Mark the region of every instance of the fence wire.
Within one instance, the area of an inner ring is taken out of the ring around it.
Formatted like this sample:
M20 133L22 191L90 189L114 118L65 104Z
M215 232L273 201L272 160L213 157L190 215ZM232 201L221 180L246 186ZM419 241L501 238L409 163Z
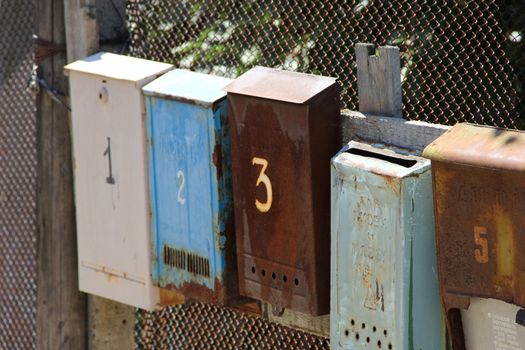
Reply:
M0 1L0 321L0 349L31 349L35 347L36 333L35 315L36 297L36 127L34 98L27 88L27 83L31 73L33 61L32 46L33 14L33 2L29 0Z
M180 67L234 78L255 65L260 65L338 77L343 90L342 100L345 107L354 110L358 110L356 71L353 45L358 42L368 42L380 45L395 45L401 48L402 81L405 118L450 124L462 121L515 128L525 126L525 46L525 2L520 0L440 1L430 0L362 1L318 0L313 1L283 0L246 1L228 0L192 0L186 1L164 0L129 0L127 10L131 34L131 55L168 62Z
M234 78L254 66L259 65L337 77L342 89L342 101L345 108L357 110L358 106L354 43L361 42L399 46L401 51L401 76L403 95L403 114L408 119L447 124L467 122L512 128L525 129L525 0L440 1L430 0L358 1L328 0L252 0L248 1L234 0L127 0L127 17L130 30L130 53L134 56L172 63L178 67ZM173 307L154 313L138 312L136 339L138 348L212 349L305 349L328 348L328 339L306 335L222 308L201 304L188 307Z
M138 311L135 332L136 345L138 349L149 349L206 350L230 349L235 350L295 350L299 349L322 350L329 350L329 343L327 339L268 322L258 317L248 315L226 308L208 304L193 302L186 305L166 308L161 311L153 312Z

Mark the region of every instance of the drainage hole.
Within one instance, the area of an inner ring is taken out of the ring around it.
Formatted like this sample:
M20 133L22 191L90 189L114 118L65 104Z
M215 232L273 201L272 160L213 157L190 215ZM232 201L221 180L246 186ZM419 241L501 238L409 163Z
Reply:
M381 348L381 344L382 346L380 339L377 343L378 348Z
M359 332L358 334L357 332L355 336L356 340L359 340L360 336L359 337Z
M388 333L387 330L384 330L383 333L385 337L389 334Z
M361 325L362 329L365 329L365 323L361 323L363 324Z
M350 322L353 327L355 324L355 323L354 319L351 319L351 322Z
M376 326L373 326L372 330L374 331L372 332L376 332L377 329Z
M299 281L298 278L296 278L294 279L294 283L297 287L299 285Z
M277 277L275 272L273 272L272 275L272 279L275 280L276 278Z
M263 277L266 275L266 272L263 268L261 272L261 273Z
M255 266L252 266L251 270L252 274L255 274L256 270Z
M286 283L287 281L287 277L285 274L283 277L283 282Z
M347 338L349 335L349 330L345 330L345 331L344 333Z
M368 343L370 343L370 339L368 336L366 339L367 344Z
M388 349L392 350L391 349L393 348L391 343L388 344Z

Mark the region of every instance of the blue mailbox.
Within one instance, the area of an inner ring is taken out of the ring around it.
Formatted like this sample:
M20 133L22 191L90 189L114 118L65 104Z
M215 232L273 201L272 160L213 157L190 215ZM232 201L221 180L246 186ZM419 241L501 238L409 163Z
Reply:
M236 255L233 219L229 133L227 122L227 100L223 87L230 83L230 79L181 70L172 70L143 88L147 113L147 123L149 162L149 190L151 210L152 248L152 279L157 286L181 293L188 299L225 304L232 302L238 297Z

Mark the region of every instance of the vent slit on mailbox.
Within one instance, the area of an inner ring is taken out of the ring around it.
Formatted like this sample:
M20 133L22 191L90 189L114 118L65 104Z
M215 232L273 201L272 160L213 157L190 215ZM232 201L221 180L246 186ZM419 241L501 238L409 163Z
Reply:
M210 263L208 258L202 257L195 254L190 253L165 245L163 250L164 252L164 264L170 267L188 271L188 272L207 277L211 276L210 275Z

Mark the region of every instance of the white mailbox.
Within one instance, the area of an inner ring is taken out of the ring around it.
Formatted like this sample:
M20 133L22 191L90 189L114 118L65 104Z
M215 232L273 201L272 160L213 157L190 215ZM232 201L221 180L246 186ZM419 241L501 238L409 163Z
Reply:
M466 349L475 350L521 350L525 348L525 310L518 306L501 301L502 300L471 297L469 308L465 310L461 309L461 315Z
M159 303L159 290L152 285L150 273L150 259L149 208L148 204L145 112L141 87L173 67L167 64L107 53L99 53L68 65L64 68L70 79L73 157L78 250L79 290L145 309L153 309Z

